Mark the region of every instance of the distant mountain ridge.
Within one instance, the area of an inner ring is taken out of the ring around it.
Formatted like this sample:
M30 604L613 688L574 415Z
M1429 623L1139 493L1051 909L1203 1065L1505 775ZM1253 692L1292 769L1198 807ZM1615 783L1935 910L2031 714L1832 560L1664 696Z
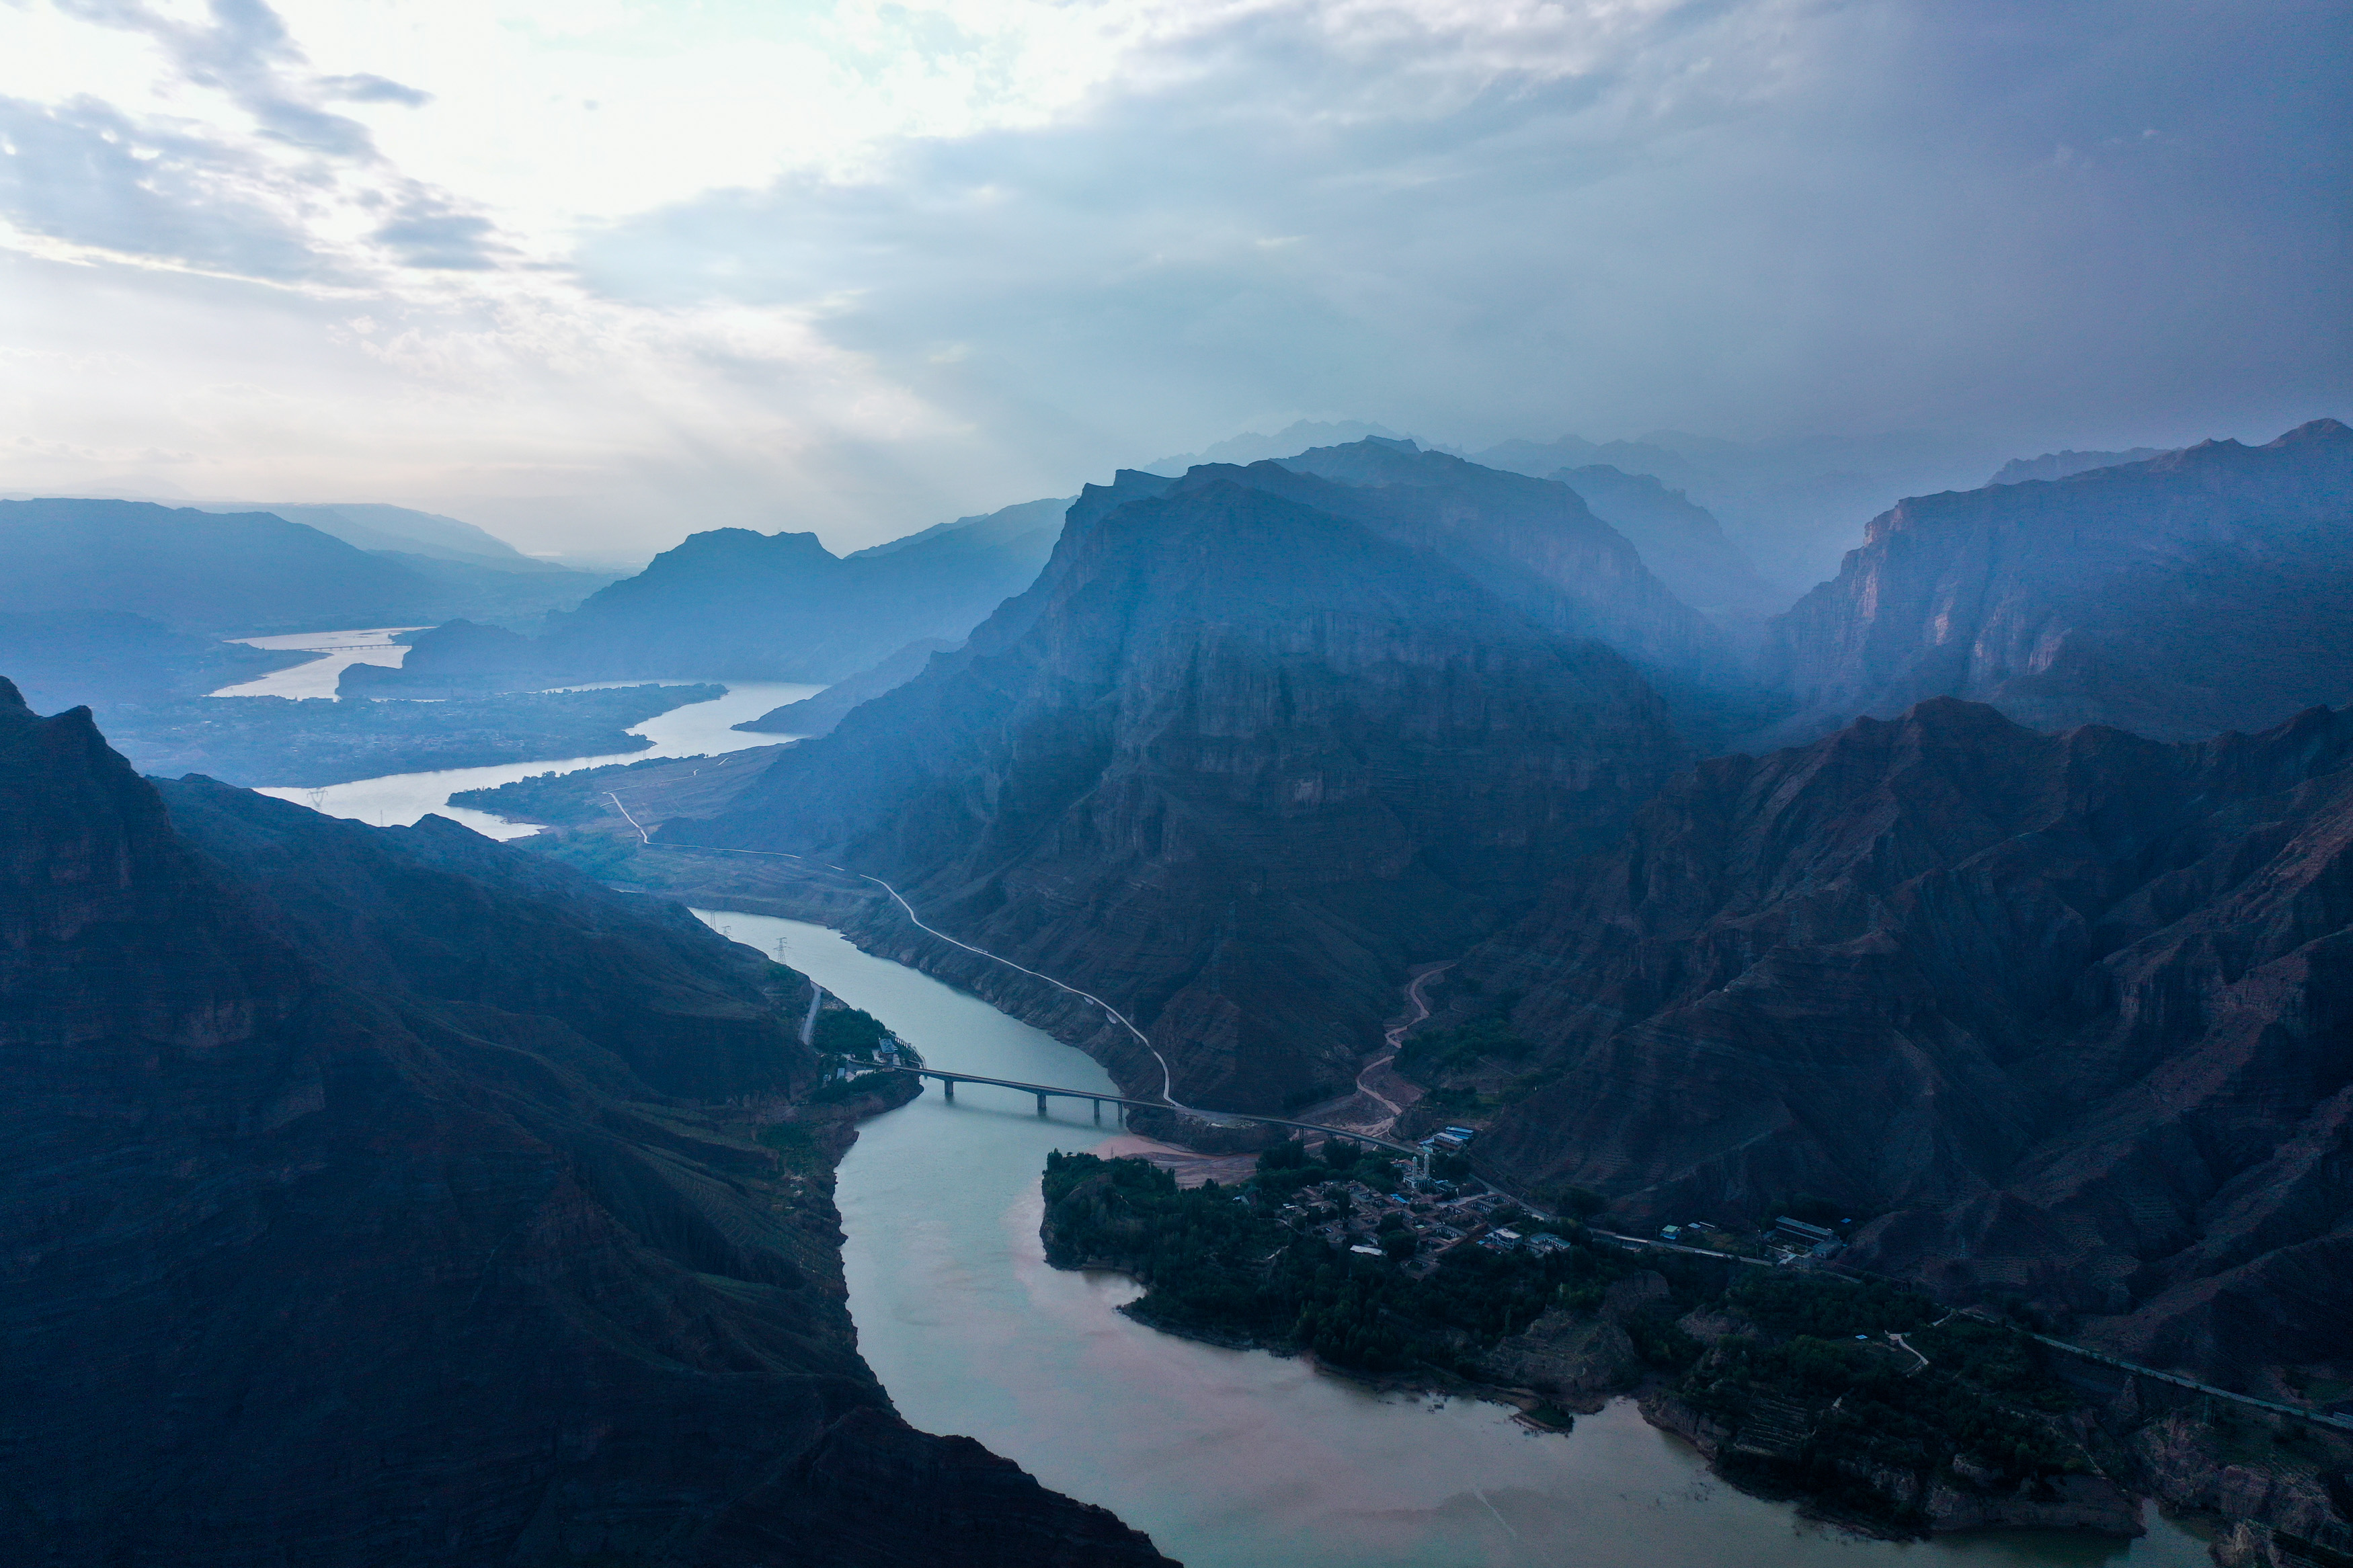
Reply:
M1772 624L1763 673L1796 699L1799 712L1775 734L1800 740L1862 713L1887 717L1930 695L1984 700L2039 730L2094 721L2158 739L2188 740L2271 726L2306 707L2353 701L2353 429L2328 418L2306 424L2259 448L2215 440L2140 462L1967 491L1910 498L1875 520L1840 573Z
M130 501L46 500L0 502L0 609L21 612L110 611L135 614L182 630L239 633L392 624L431 605L438 590L421 574L315 530L267 513L222 514Z
M137 615L178 630L237 636L435 622L457 615L531 619L591 591L605 579L526 561L513 568L443 556L364 550L330 532L269 512L233 513L111 500L54 499L0 501L0 610L23 613L100 612Z
M205 503L195 510L216 512L265 512L311 526L365 551L403 552L518 572L553 572L565 569L522 553L506 542L475 525L452 517L382 503Z
M1060 502L1050 500L1025 503L841 558L831 554L813 533L763 534L739 528L693 533L635 576L608 584L568 614L550 616L546 633L535 638L486 638L472 629L448 627L417 637L400 671L374 671L354 680L381 694L648 677L799 680L828 684L868 668L910 642L929 638L955 641L1006 598L1030 585L1060 530Z
M1597 516L1626 536L1638 549L1645 564L1671 591L1705 615L1742 646L1753 643L1766 617L1786 607L1791 595L1764 580L1746 553L1726 536L1718 520L1686 496L1646 474L1629 474L1607 463L1559 468L1546 477L1573 489Z
M1834 572L1857 520L1884 509L1905 495L1975 483L2000 457L1976 441L1909 434L1745 443L1662 429L1635 440L1596 443L1568 435L1551 442L1512 440L1470 454L1474 462L1533 475L1551 475L1565 468L1611 466L1629 475L1648 475L1711 512L1760 575L1791 596Z
M2138 447L2115 452L2063 450L2030 458L2014 458L2008 462L1987 481L1990 485L2003 485L2035 480L2054 480L2094 469L2140 462L2163 455L2164 448Z
M1342 445L1369 437L1391 440L1402 439L1398 433L1376 423L1355 420L1325 422L1298 420L1271 435L1249 432L1215 443L1198 453L1179 454L1142 465L1138 470L1173 478L1203 464L1230 464L1243 467L1255 462L1289 457L1312 447Z

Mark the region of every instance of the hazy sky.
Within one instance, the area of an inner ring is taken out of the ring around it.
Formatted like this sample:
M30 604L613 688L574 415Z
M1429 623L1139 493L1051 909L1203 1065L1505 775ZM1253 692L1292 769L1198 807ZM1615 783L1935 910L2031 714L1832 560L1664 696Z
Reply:
M400 501L456 511L539 550L652 549L700 526L813 527L844 549L1297 417L1361 417L1445 442L1694 429L1746 438L1921 429L2024 451L2271 434L2317 414L2353 416L2348 201L2353 3L1811 0L1040 0L638 5L620 0L0 0L0 490Z

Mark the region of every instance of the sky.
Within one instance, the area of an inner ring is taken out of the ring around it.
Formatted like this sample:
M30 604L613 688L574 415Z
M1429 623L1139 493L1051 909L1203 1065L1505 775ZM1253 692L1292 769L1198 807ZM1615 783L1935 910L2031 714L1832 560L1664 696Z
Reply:
M396 502L459 514L537 552L640 557L699 528L812 529L843 551L1296 419L1361 419L1472 450L1508 437L1632 437L1664 426L1759 443L1909 432L1995 456L2270 436L2322 414L2352 417L2353 0L944 0L660 4L590 0L0 0L0 492Z

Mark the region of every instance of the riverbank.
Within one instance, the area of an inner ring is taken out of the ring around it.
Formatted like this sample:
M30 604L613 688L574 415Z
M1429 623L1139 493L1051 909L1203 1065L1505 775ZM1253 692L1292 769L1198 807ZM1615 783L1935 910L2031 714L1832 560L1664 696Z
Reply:
M1633 1400L1609 1396L1565 1432L1534 1431L1513 1405L1341 1376L1311 1362L1174 1337L1119 1311L1145 1292L1124 1274L1053 1268L1045 1261L1039 1173L1049 1153L1095 1148L1118 1133L1082 1102L1056 1101L1042 1118L1028 1094L962 1085L953 1105L932 1092L865 1123L839 1169L846 1261L860 1350L907 1418L926 1430L969 1433L1059 1490L1106 1505L1193 1568L2041 1568L2100 1561L2112 1568L2208 1568L2204 1545L2157 1518L2146 1536L2097 1547L2043 1532L1999 1531L1904 1545L1848 1535L1724 1485L1688 1444L1645 1422ZM934 1068L1110 1091L1100 1066L996 1009L814 925L707 909L703 918L808 973L917 1046Z
M554 753L629 753L653 744L631 729L679 707L717 700L720 686L646 685L628 688L530 694L443 703L263 696L208 697L174 704L119 708L111 714L111 741L140 772L164 777L199 772L232 784L300 789L337 785L389 774L512 764Z
M2327 1487L2349 1457L2335 1435L2293 1421L2268 1431L2234 1412L2151 1413L2140 1390L2086 1385L2083 1366L2007 1325L1951 1312L1912 1290L1799 1269L1742 1270L1694 1255L1633 1259L1574 1230L1539 1257L1514 1232L1452 1242L1435 1261L1365 1223L1381 1205L1356 1194L1357 1234L1326 1237L1337 1173L1270 1169L1245 1185L1186 1188L1139 1159L1055 1155L1041 1180L1041 1243L1056 1267L1120 1269L1145 1289L1121 1310L1154 1329L1206 1343L1299 1356L1377 1387L1489 1398L1525 1411L1598 1411L1613 1396L1634 1395L1646 1420L1688 1442L1733 1486L1845 1531L1893 1541L2025 1528L2125 1539L2142 1533L2143 1496L2179 1510L2226 1512L2239 1563L2269 1563L2327 1550Z

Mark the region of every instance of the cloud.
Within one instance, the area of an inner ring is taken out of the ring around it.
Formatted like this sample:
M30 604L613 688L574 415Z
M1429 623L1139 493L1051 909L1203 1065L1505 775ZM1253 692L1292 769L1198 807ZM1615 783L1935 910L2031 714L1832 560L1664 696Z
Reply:
M162 47L182 78L192 84L220 89L250 115L260 135L330 157L366 162L375 156L372 139L364 125L318 107L318 91L301 70L306 62L277 13L261 0L209 0L209 25L183 22L137 0L58 0L59 9L91 23L143 34Z
M495 226L487 217L456 209L446 199L432 192L412 192L403 199L396 215L372 231L371 237L385 247L401 265L416 268L451 271L481 271L496 268L513 251L494 238Z
M320 77L314 79L315 89L328 100L364 102L391 102L411 107L421 107L432 101L434 95L369 72L350 75Z
M312 249L308 235L276 205L254 195L259 164L247 150L215 139L135 121L102 101L83 96L54 107L0 98L0 215L26 234L118 255L276 281L326 279L334 269Z
M1131 86L1054 123L902 142L868 179L786 178L766 191L716 193L615 225L583 246L585 275L617 299L831 304L827 331L943 405L1071 453L1299 413L1360 412L1404 427L1482 437L1570 426L1611 432L1673 423L1776 435L1905 423L1989 430L2193 427L2267 403L2312 408L2346 384L2343 293L2328 279L2348 227L2326 191L2346 170L2344 110L2324 91L2312 38L2195 5L1945 7L1765 4L1609 8L1329 5L1238 6L1176 36ZM2101 149L2055 170L2051 147Z
M2258 435L2348 404L2348 105L2334 75L2353 16L2345 0L2084 0L2081 3L1777 0L843 0L797 6L655 8L554 0L408 0L397 27L341 0L65 0L20 11L42 50L0 59L0 244L16 247L0 319L78 367L6 410L42 451L196 450L226 494L373 492L463 511L459 497L524 508L543 547L570 527L662 542L698 525L813 526L850 545L1299 417L1370 419L1438 441L1685 427L1757 437L1920 429L2021 451Z
M200 21L167 14L141 0L56 0L60 14L100 29L139 37L153 47L165 73L165 87L144 114L88 92L48 104L20 98L0 99L8 143L0 206L19 232L146 263L174 264L279 282L351 286L379 263L434 269L484 269L496 264L491 221L388 166L365 124L325 106L339 101L422 107L431 96L376 73L314 74L278 13L260 0L211 0ZM229 112L207 117L185 112L189 91L220 97ZM370 210L397 203L389 219Z

